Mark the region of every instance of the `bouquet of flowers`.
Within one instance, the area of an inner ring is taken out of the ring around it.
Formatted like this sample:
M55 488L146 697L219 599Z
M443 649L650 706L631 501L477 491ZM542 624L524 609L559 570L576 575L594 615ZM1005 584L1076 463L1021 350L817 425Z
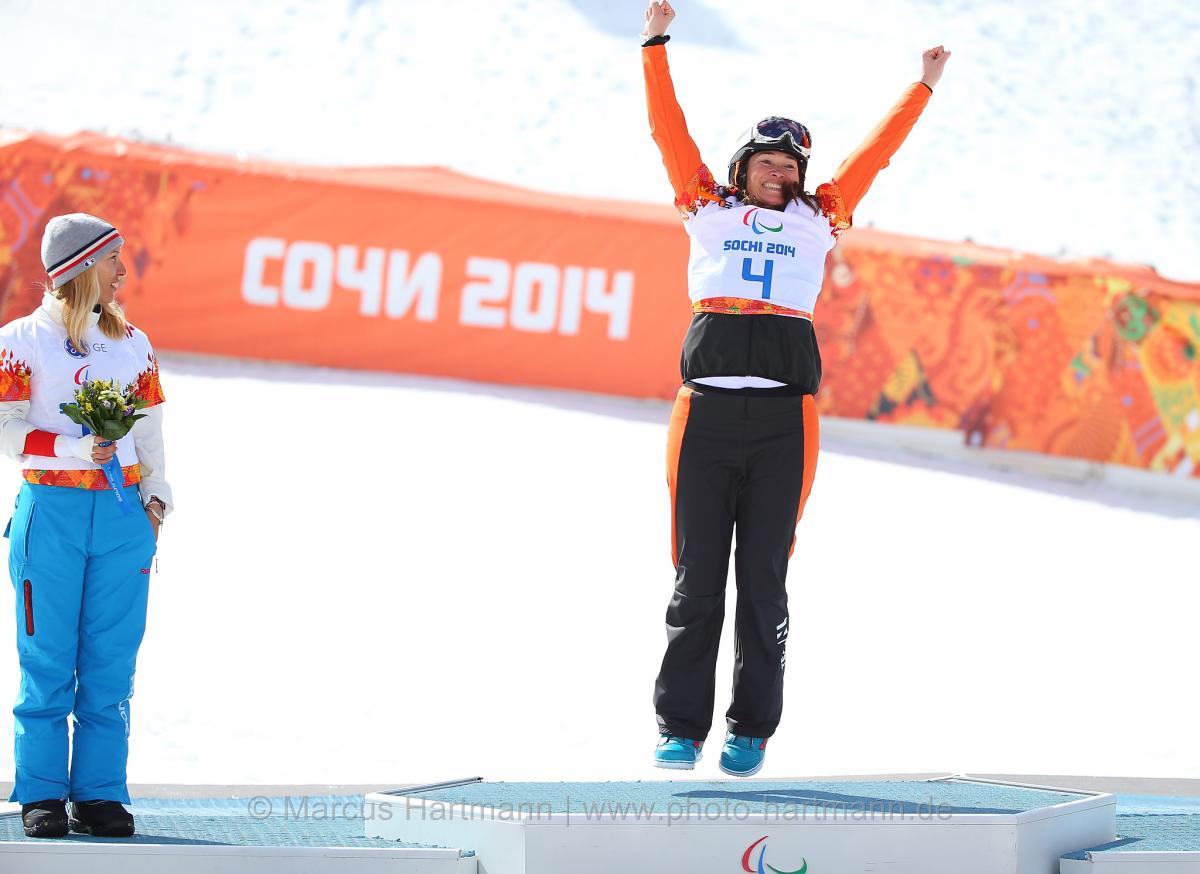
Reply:
M84 381L74 394L75 403L61 405L61 411L74 422L84 427L86 433L98 434L106 440L100 446L106 446L126 436L138 420L146 417L136 411L146 406L146 401L138 395L136 383L119 389L113 380L96 379ZM124 479L119 461L115 455L102 468L124 514L131 512L123 495Z

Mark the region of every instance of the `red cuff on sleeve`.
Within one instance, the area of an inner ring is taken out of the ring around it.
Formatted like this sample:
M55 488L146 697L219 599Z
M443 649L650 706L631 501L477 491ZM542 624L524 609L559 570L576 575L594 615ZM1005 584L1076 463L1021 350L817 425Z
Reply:
M40 430L34 430L27 435L24 446L23 454L50 457L55 457L55 442L56 434Z

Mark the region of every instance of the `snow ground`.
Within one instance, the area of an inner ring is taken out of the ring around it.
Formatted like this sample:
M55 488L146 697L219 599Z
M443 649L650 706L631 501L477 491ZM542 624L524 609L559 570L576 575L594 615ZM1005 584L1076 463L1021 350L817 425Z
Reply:
M664 642L662 618L671 590L664 458L665 404L438 381L164 356L172 478L181 505L164 536L133 708L132 782L213 784L402 783L480 774L491 779L663 777L648 766L655 735L650 693ZM785 720L771 747L768 776L950 771L1200 777L1195 745L1194 543L1200 542L1200 508L1014 476L973 471L827 442L791 576L793 630ZM778 112L803 118L816 136L810 179L826 178L917 72L919 51L941 41L954 53L930 110L857 214L859 224L941 238L1152 263L1172 278L1200 280L1200 7L1185 2L866 0L834 4L715 3L682 1L671 61L696 140L717 167L752 118ZM66 133L85 128L208 150L329 164L430 163L537 189L667 202L670 196L645 125L636 41L641 0L532 0L509 3L330 1L82 4L6 0L0 6L6 41L0 60L0 124ZM0 646L0 701L16 693L16 652ZM206 425L215 404L251 415L236 431ZM728 690L733 641L722 645L719 688ZM300 403L325 412L316 429L299 419ZM0 774L12 773L11 746L0 743ZM89 97L73 99L84 68ZM695 776L716 774L713 754Z
M663 778L648 765L656 736L650 694L665 640L662 621L672 584L664 461L667 404L426 379L163 356L170 472L180 508L165 529L133 704L132 783L408 783L480 774L490 779ZM1200 532L1200 505L1100 495L1076 486L904 462L903 454L862 453L827 441L790 575L792 631L784 722L771 747L768 776L954 771L1200 777L1195 744L1194 623L1200 604L1191 567ZM18 675L14 649L0 646L0 701L13 699ZM245 413L237 429L206 425L216 404ZM718 676L722 698L730 687L732 639L726 634ZM323 411L317 430L299 421L299 406ZM12 773L11 746L1 744L0 774ZM701 764L697 777L716 775L715 754ZM713 740L718 740L725 701L719 699Z
M670 56L695 139L719 175L739 133L764 114L798 116L815 132L809 183L825 180L920 71L919 52L941 42L953 51L946 74L925 116L857 213L857 224L948 240L966 239L1038 253L1151 263L1170 278L1200 282L1200 4L1183 0L1001 0L858 0L819 4L739 0L738 4L681 0ZM646 128L637 40L644 0L512 0L486 3L403 0L313 0L177 2L126 0L118 7L74 1L5 0L0 9L6 40L0 59L0 124L66 133L85 128L199 149L326 164L439 164L499 181L566 193L670 202L665 176ZM77 98L81 67L87 67L88 97Z

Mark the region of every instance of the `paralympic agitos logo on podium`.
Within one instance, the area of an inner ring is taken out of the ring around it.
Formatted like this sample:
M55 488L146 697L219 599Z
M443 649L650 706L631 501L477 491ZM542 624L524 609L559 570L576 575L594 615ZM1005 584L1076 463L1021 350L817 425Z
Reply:
M765 862L767 847L766 842L769 836L764 836L746 848L741 861L742 870L750 874L767 874L768 870L774 874L805 874L808 870L806 859L801 859L802 864L800 868L792 870L783 870ZM751 867L752 857L756 848L761 845L757 858L757 867Z

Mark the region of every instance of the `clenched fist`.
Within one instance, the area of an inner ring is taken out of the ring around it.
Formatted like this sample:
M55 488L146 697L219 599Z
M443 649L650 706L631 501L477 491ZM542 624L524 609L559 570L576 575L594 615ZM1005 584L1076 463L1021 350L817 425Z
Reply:
M944 46L939 45L924 52L922 56L923 70L921 81L932 89L941 78L945 64L951 53L945 50Z
M664 35L677 14L668 0L655 0L649 4L645 14L645 24L642 35L644 41L655 37Z

